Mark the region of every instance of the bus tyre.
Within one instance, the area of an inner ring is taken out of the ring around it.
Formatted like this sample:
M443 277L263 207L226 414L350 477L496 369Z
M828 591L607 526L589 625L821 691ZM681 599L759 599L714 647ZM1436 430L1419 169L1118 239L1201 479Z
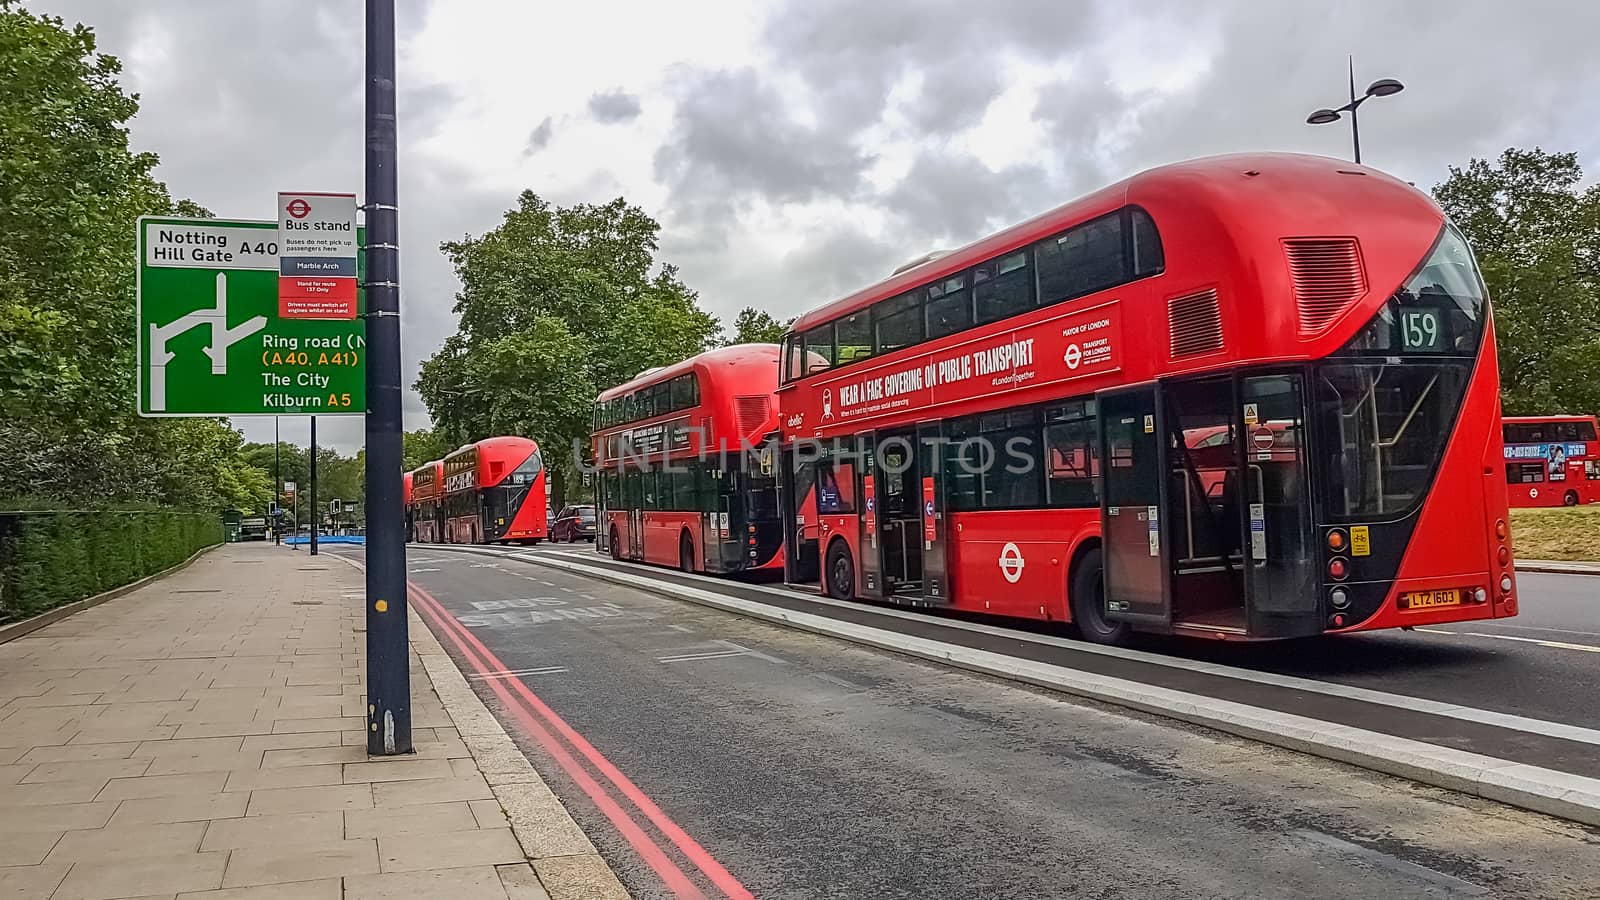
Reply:
M1569 490L1565 492L1563 499L1563 505L1569 507L1578 505L1579 498L1576 492L1572 490Z
M618 530L613 527L609 532L609 552L612 559L619 562L622 558Z
M1102 551L1097 547L1086 552L1079 560L1073 572L1069 597L1073 618L1082 637L1092 642L1106 644L1119 644L1126 640L1131 630L1127 622L1110 622L1105 616L1104 577Z
M695 562L693 541L686 532L680 537L679 560L679 568L684 573L695 573Z
M829 545L824 570L824 584L827 595L835 599L844 600L854 599L855 591L855 576L853 560L848 547L843 540L837 540Z

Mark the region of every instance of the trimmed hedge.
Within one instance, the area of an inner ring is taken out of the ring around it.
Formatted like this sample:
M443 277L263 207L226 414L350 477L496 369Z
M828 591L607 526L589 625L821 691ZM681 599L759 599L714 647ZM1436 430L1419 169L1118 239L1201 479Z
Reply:
M129 583L182 562L198 550L223 541L223 526L218 514L166 510L49 510L45 511L0 512L0 622L19 620Z

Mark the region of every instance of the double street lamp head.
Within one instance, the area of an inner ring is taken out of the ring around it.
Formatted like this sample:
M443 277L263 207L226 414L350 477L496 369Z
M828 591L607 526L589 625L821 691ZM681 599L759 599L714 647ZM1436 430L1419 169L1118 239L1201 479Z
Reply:
M1326 108L1317 109L1306 118L1307 123L1315 125L1327 124L1340 120L1343 112L1352 111L1368 98L1390 96L1403 90L1404 86L1400 81L1390 78L1384 78L1372 82L1361 97L1355 98L1345 105L1336 109Z

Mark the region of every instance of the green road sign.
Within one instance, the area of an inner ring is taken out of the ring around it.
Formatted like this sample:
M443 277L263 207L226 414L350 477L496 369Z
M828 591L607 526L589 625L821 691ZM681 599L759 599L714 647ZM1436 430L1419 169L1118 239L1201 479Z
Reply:
M278 231L276 222L156 217L141 217L138 224L138 411L145 416L288 415L365 414L365 320L282 319L279 315ZM364 297L358 297L358 309L364 310Z

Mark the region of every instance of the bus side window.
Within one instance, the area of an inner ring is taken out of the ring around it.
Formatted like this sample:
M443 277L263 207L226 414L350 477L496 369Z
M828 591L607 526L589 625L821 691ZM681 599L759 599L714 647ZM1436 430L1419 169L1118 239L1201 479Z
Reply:
M1098 487L1099 465L1094 412L1091 402L1070 404L1066 406L1047 410L1044 432L1046 450L1047 506L1059 508L1076 508L1099 507Z

